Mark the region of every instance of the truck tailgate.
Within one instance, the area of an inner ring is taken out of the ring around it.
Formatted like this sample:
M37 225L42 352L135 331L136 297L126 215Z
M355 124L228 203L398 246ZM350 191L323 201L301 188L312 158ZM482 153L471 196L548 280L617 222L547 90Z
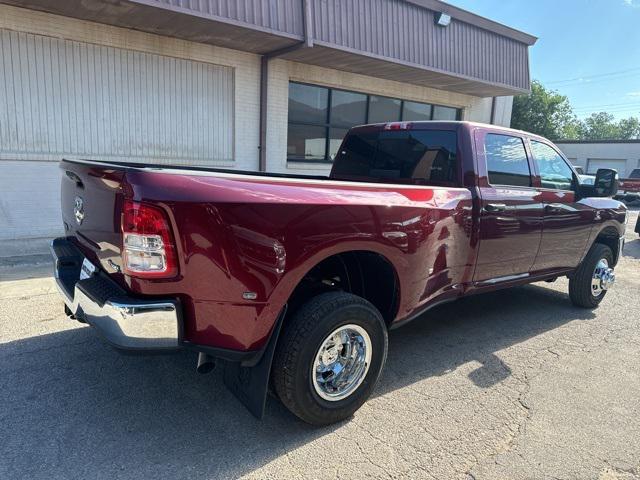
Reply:
M125 187L125 170L116 167L66 161L61 162L62 175L61 196L61 207L66 237L72 237L88 259L109 273L117 273L122 264L120 255L122 243L121 226L121 216Z

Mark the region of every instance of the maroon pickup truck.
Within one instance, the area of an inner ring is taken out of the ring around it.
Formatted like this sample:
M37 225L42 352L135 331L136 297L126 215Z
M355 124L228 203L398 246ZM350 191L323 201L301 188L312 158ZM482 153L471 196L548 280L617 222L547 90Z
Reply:
M640 200L640 168L633 170L628 178L620 179L619 184L619 191L615 197L629 202Z
M578 307L595 308L615 281L613 270L620 255L627 216L625 205L611 198L617 191L616 171L601 169L593 185L581 185L572 166L549 140L520 131L466 122L401 122L354 127L344 139L328 177L296 176L183 167L62 160L62 210L66 236L52 241L56 279L70 317L89 324L110 343L124 351L155 353L188 348L198 353L198 371L209 371L215 362L223 366L224 382L255 416L262 417L268 390L274 393L290 411L307 422L321 426L347 418L364 403L373 390L386 360L388 330L414 319L436 305L465 296L568 275L570 300Z

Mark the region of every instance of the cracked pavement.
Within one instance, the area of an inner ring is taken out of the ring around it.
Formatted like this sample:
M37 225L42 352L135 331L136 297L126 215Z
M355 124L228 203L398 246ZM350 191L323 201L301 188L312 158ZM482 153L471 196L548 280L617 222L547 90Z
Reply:
M121 356L99 340L90 328L65 318L47 266L0 266L0 479L93 478L97 479L162 478L289 478L496 479L640 479L640 238L628 230L624 255L616 271L618 282L599 308L592 312L572 307L568 299L566 279L472 297L433 310L420 319L391 333L388 363L373 397L348 421L321 430L305 425L288 413L276 399L269 398L266 419L257 422L223 385L219 371L204 377L195 373L196 356L190 353L158 357ZM633 230L637 211L632 213L629 230Z

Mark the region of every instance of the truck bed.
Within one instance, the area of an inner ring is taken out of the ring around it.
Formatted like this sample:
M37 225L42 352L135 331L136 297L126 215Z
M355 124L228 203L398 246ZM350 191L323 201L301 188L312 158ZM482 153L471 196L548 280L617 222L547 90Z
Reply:
M75 160L60 162L63 170L62 201L65 232L86 256L129 293L143 298L178 297L184 308L185 341L241 351L261 349L280 310L295 286L323 257L343 251L364 251L379 255L399 265L398 277L387 282L399 282L400 300L387 314L390 322L406 317L444 291L458 292L450 289L472 265L469 249L472 226L472 195L469 189L335 180L328 177L254 173L195 167L175 167ZM179 275L170 281L136 278L122 274L122 252L121 215L125 198L161 208L168 216L176 241ZM78 196L83 201L84 217L80 225L76 220L74 211ZM243 295L248 292L256 295L255 300L244 300ZM385 295L392 296L396 293L392 287ZM433 278L424 289L426 277Z

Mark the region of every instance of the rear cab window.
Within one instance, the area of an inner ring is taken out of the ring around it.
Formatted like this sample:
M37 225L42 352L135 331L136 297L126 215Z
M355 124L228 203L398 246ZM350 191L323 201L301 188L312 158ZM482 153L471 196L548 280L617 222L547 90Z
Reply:
M349 133L337 154L331 174L331 178L348 180L393 183L423 184L449 186L457 186L459 179L459 168L457 150L457 132L450 130L410 129L397 130L361 129Z
M502 134L491 133L487 133L484 138L484 150L487 166L488 180L491 185L498 186L511 186L530 187L532 184L530 168L526 151L523 139L520 137Z

